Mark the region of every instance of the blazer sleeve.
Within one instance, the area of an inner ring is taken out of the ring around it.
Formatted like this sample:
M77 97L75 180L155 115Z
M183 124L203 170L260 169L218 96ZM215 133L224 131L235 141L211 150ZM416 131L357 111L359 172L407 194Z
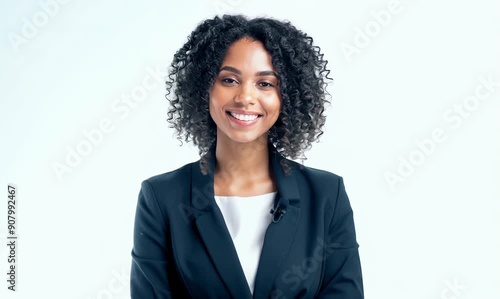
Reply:
M132 255L132 261L130 281L130 291L132 299L142 299L146 298L157 299L172 298L172 296L167 275L167 242L166 238L167 234L167 222L159 207L157 200L155 196L151 185L147 180L142 182L137 205L134 226L134 231Z
M352 209L347 195L342 177L339 177L337 196L332 219L329 227L329 231L325 241L326 254L325 259L325 267L323 277L323 282L317 298L356 299L363 299L364 295L361 266L358 250L359 245L356 240L356 236Z

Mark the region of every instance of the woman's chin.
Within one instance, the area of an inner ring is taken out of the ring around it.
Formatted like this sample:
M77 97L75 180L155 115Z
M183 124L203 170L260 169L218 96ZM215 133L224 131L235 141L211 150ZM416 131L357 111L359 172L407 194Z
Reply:
M267 136L257 136L253 133L251 134L232 134L228 136L227 140L230 142L241 143L241 144L254 143L259 143L263 137L267 142Z

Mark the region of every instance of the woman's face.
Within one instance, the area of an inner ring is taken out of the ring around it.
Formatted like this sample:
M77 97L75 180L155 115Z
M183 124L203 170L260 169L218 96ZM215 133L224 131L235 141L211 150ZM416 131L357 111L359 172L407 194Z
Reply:
M265 49L260 41L255 41L243 38L230 45L221 65L220 70L209 93L209 108L210 114L217 126L217 139L223 141L233 141L241 143L246 143L261 138L267 141L269 130L277 120L280 112L281 102L276 74L271 61L271 56Z

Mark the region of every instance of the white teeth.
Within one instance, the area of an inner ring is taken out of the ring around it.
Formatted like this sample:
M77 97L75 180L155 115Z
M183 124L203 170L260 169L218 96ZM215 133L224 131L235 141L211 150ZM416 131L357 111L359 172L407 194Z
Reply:
M250 121L255 119L259 116L257 115L250 115L236 114L232 112L230 112L231 115L240 120L246 121Z

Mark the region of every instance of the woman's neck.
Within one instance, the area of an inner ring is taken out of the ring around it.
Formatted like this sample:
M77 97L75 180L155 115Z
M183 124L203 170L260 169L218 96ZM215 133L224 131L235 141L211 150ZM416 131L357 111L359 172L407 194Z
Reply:
M238 143L231 140L227 141L221 139L217 139L216 150L216 166L215 173L220 177L232 180L252 180L252 178L257 178L265 176L269 176L269 156L267 139L259 138L253 142L245 143Z
M216 164L214 178L214 195L227 195L250 196L259 195L277 191L277 186L270 167L267 138L263 140L267 142L244 143L226 142L227 143L217 141L216 150Z

